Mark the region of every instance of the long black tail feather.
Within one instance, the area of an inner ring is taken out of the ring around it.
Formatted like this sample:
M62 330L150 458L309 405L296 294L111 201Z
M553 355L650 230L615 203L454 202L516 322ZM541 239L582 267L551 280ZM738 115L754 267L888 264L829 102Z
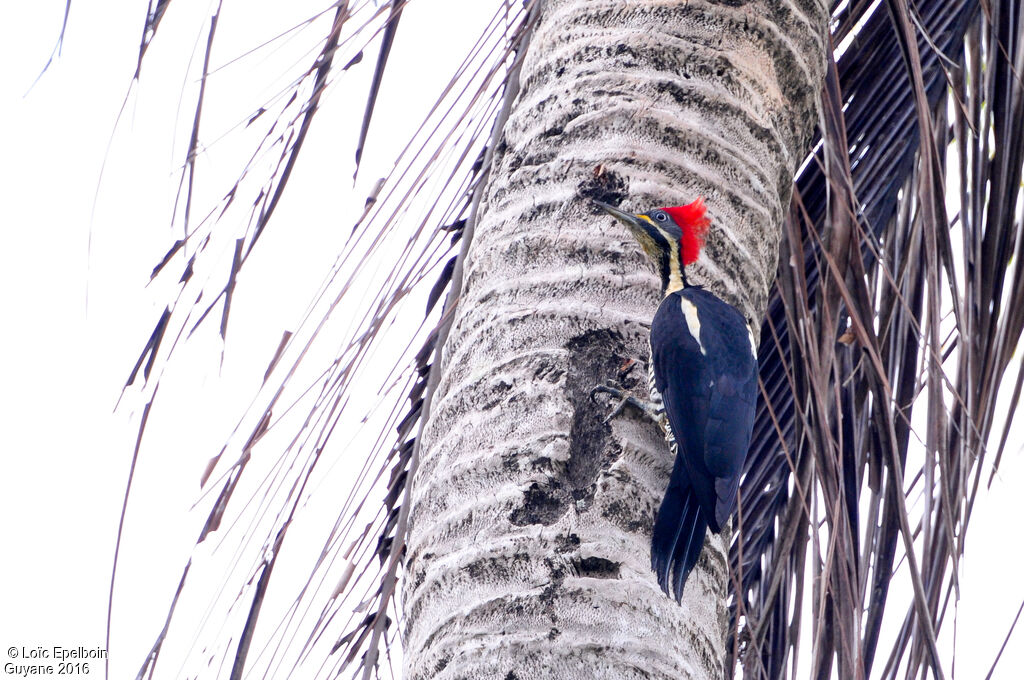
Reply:
M702 549L707 528L707 520L689 483L679 484L674 478L666 492L656 518L652 536L651 563L658 580L659 585L666 594L680 602L688 574L696 564ZM672 593L669 589L670 572L672 577Z

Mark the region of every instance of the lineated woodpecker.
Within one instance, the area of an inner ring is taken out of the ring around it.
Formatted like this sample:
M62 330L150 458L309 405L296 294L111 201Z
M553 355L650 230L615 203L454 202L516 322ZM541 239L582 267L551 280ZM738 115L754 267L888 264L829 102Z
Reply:
M687 577L701 554L707 527L719 534L735 508L739 480L750 441L755 412L758 373L754 335L739 310L698 285L688 284L684 268L698 259L709 225L703 198L687 205L653 210L636 216L596 200L597 205L625 224L660 271L663 299L651 323L649 376L651 403L642 402L606 385L595 388L623 399L607 419L614 417L627 402L639 408L662 425L675 459L671 478L655 520L652 538L651 563L661 588L680 602Z

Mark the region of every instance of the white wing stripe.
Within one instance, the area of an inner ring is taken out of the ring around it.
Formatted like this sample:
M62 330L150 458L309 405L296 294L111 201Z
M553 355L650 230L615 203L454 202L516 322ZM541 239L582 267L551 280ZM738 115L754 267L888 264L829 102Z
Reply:
M681 298L681 309L691 336L695 339L702 354L706 356L707 352L701 342L700 333L700 322L697 307L690 301L685 298Z

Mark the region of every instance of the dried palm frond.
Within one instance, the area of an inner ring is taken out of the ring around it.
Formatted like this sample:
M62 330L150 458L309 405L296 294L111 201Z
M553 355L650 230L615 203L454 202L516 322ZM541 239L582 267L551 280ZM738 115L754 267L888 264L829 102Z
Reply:
M415 459L417 431L424 406L429 405L431 360L448 316L435 309L450 281L461 276L452 249L469 238L496 119L514 95L514 76L523 48L531 5L515 7L496 1L489 22L388 175L375 184L334 266L296 329L285 332L264 376L263 385L224 448L209 462L202 484L215 498L195 548L209 541L231 556L189 653L199 663L216 664L233 678L254 668L267 675L332 676L354 664L368 676L377 670L379 647L394 640L394 588L401 556L407 478ZM139 455L148 418L165 371L185 340L218 316L220 338L228 336L230 313L238 278L271 222L323 99L379 34L382 39L356 147L358 169L398 22L407 3L397 0L378 8L368 2L337 2L330 11L312 17L297 29L321 25L325 30L320 48L305 70L281 94L250 115L246 127L265 126L262 139L220 204L196 225L190 217L203 101L220 6L209 21L200 88L181 180L185 237L176 241L153 270L153 278L178 277L180 288L160 317L127 382L145 401L135 455ZM337 498L337 516L303 582L275 585L294 599L290 606L267 615L264 607L278 562L288 559L289 536L302 521L302 510L339 460L359 471ZM182 597L187 597L194 558L185 565L164 626L139 672L139 678L153 674ZM410 337L393 342L385 368L371 365L396 317L423 319ZM364 399L367 379L382 383L362 425L352 422L354 400ZM160 3L148 15L139 57L140 64L169 3ZM251 206L240 233L234 234L226 214ZM332 328L331 312L344 306L348 329ZM340 433L370 442L349 451ZM381 273L374 257L387 253L389 269ZM430 284L425 307L411 308ZM260 456L261 444L274 450L272 461ZM231 260L217 260L226 243Z
M822 145L799 178L780 264L778 286L762 336L762 402L741 496L740 529L731 548L736 586L734 614L745 677L844 677L942 676L951 659L937 649L936 638L957 588L957 565L988 452L999 386L1021 333L1018 200L1022 163L1020 142L1024 88L1016 72L1024 21L1014 3L990 2L982 13L978 2L892 0L887 3L849 2L835 16L834 41L852 37L832 68L824 93ZM883 620L903 621L887 659L878 657ZM906 610L885 608L894 583L914 593ZM996 466L1016 404L1014 397L992 465ZM955 178L947 173L947 156L956 157ZM811 646L809 657L800 652L801 640ZM815 579L808 598L806 575Z

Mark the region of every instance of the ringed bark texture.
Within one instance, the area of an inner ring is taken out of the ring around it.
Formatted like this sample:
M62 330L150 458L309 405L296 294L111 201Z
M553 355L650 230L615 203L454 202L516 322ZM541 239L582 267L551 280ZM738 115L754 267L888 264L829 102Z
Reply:
M779 236L797 163L804 158L815 121L826 55L828 7L824 0L701 1L547 0L522 69L521 91L498 147L465 270L462 294L442 360L443 372L424 433L413 500L403 596L405 669L407 678L720 678L725 648L727 559L722 538L711 537L678 605L661 592L650 569L650 531L673 463L659 429L629 412L604 425L608 408L589 397L592 386L614 378L629 358L638 364L622 381L638 395L646 395L647 335L660 296L654 271L627 232L590 203L593 197L636 211L705 197L712 223L706 251L687 275L734 304L759 326L776 268Z

